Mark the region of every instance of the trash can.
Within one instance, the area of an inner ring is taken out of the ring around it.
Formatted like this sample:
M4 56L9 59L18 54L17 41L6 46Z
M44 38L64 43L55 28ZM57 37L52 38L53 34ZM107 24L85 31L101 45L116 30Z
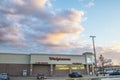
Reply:
M22 76L27 76L27 70L22 70Z

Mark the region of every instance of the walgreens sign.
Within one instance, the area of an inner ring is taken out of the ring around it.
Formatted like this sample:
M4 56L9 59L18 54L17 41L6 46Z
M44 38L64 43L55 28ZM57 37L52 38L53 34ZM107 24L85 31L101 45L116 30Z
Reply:
M60 61L70 61L71 59L70 58L66 58L56 57L49 57L49 60L53 60Z

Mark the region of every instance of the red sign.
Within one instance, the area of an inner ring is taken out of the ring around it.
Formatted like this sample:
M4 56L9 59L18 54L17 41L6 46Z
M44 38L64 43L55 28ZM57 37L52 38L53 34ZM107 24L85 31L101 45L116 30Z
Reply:
M48 62L35 62L35 64L48 64Z
M71 59L70 58L66 58L54 57L49 57L50 60L54 60L61 61L70 61Z
M83 63L79 63L78 62L74 63L71 63L77 65L81 64Z

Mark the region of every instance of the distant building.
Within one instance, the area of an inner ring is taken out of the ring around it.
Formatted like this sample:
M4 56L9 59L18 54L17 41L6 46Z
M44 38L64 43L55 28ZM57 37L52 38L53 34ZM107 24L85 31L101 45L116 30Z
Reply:
M28 54L19 54L15 53L17 54L11 53L0 53L0 73L4 73L2 72L8 73L13 76L22 76L24 71L26 71L26 75L29 76L34 76L38 73L44 73L48 75L49 76L68 76L68 74L74 71L79 71L83 73L84 74L89 74L87 73L91 72L91 67L94 62L93 54L74 55L70 54L69 55L67 54L34 54L36 53Z

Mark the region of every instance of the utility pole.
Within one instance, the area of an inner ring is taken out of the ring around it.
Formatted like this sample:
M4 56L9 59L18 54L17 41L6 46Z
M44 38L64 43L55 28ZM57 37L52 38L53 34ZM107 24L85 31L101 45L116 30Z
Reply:
M95 66L97 69L97 65L96 52L94 39L96 36L90 36L90 38L92 38L93 49L95 61ZM95 72L96 74L96 69Z

